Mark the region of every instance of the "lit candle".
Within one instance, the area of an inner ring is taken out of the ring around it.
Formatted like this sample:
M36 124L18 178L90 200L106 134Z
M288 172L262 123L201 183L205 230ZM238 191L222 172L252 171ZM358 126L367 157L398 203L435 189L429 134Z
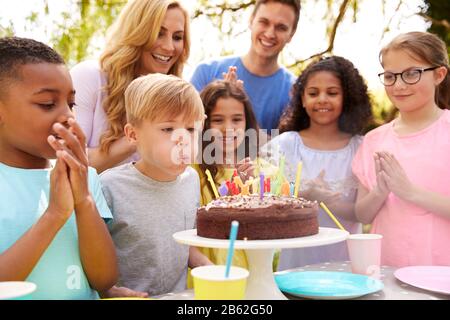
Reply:
M229 195L228 194L228 188L226 182L224 182L219 188L218 190L220 195L223 196Z
M271 191L271 181L270 177L268 177L265 182L264 185L264 191L270 193Z
M300 183L300 179L302 170L302 162L299 162L297 168L296 178L294 190L294 197L298 197Z
M272 189L274 194L276 195L280 195L282 191L282 187L284 178L285 160L285 156L281 154L279 168L276 179L276 185Z
M233 179L234 183L242 189L244 185L240 177L239 176L235 176Z
M265 183L264 182L264 174L262 173L260 173L260 200L262 200L264 196Z
M295 184L291 182L290 185L290 196L294 196L295 193L294 192Z
M216 198L219 198L219 195L215 185L215 183L209 170L207 169L206 168L205 172L213 190L214 194Z
M259 183L257 178L253 179L254 178L250 178L252 179L252 192L253 194L257 194L258 192L258 183Z
M240 193L239 189L235 183L231 183L232 189L232 194L235 195L239 195Z
M241 190L241 195L249 195L250 193L249 194L250 183L248 183L248 181L244 184L246 185L242 185Z
M290 196L290 187L288 182L284 182L282 185L281 190L281 194L284 196Z

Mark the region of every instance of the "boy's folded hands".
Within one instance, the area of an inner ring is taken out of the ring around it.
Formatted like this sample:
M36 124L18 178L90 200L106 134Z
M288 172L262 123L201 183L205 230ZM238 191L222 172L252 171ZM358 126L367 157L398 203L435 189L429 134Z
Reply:
M74 201L72 192L72 188L70 182L67 172L67 168L66 163L62 160L60 152L58 150L56 164L50 175L50 194L48 211L53 214L57 214L61 219L61 223L65 223L72 213L74 209Z
M53 124L53 129L57 136L51 135L48 138L48 142L56 152L57 158L55 169L54 177L54 183L67 187L64 176L64 172L70 184L70 189L64 188L62 192L71 192L73 200L73 207L75 207L91 197L88 186L88 160L86 148L86 139L80 127L72 117L67 122L68 126L66 127L59 123ZM67 196L62 197L66 198Z

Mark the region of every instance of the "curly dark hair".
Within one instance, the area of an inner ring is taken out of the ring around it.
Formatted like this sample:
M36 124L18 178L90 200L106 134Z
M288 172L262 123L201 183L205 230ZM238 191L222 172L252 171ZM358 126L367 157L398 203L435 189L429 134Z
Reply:
M43 62L57 64L63 64L65 63L62 57L54 50L45 44L31 39L16 37L4 37L0 39L0 95L4 93L11 80L20 80L20 74L19 70L22 65L29 64L34 64Z
M372 119L372 111L370 99L365 82L359 72L350 61L342 57L336 56L323 58L308 65L298 78L293 86L293 95L288 108L282 115L279 126L280 133L288 131L299 131L309 128L310 124L310 118L303 105L302 98L308 80L311 75L320 71L325 71L333 73L340 80L343 92L343 110L340 116L338 125L340 130L353 135L363 133Z

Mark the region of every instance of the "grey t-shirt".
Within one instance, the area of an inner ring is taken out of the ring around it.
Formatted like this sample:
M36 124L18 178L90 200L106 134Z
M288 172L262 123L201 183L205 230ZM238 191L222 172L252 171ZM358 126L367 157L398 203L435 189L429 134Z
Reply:
M115 245L118 258L120 275L118 285L127 287L134 290L147 292L151 295L156 295L184 290L186 286L186 280L189 246L176 243L172 236L176 232L194 228L196 210L199 205L200 196L199 177L195 170L189 167L174 182L158 182L144 175L136 169L133 163L128 163L105 171L100 177L103 187L103 191L114 218L109 225L110 232Z

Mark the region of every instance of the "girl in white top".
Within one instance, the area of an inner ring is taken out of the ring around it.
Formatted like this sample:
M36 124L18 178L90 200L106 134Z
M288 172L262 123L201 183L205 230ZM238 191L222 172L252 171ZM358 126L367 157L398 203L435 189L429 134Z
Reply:
M76 98L75 115L87 138L88 153L90 165L96 168L100 172L123 163L134 161L139 158L135 147L128 143L124 136L123 128L126 122L126 115L124 101L124 91L133 80L141 75L152 73L172 74L177 76L181 76L184 64L188 60L190 46L189 29L189 17L186 11L176 0L131 0L126 4L119 17L109 31L106 47L101 56L99 61L86 61L77 65L71 70L71 74L76 92Z
M365 82L351 62L341 57L333 56L310 64L299 77L294 85L292 98L290 106L281 119L279 129L282 134L272 139L263 151L276 159L281 155L285 156L285 172L287 180L294 182L298 162L303 163L299 196L312 200L323 201L338 218L346 229L351 233L361 232L361 224L356 221L354 211L357 183L352 174L351 165L352 160L362 139L359 135L366 126L372 115L370 102ZM347 260L347 251L344 242L333 245L299 249L286 249L281 252L279 271L309 264L331 261L340 261ZM324 227L337 227L321 208L319 214L319 226Z

